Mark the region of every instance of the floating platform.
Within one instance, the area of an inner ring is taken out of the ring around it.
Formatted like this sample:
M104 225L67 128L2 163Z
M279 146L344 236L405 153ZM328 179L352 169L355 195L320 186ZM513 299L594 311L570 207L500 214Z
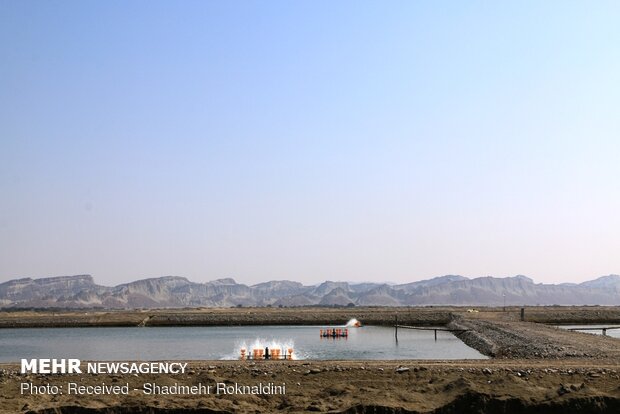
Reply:
M348 336L348 328L326 328L324 329L320 329L320 337L323 338L347 338Z
M243 360L293 360L293 348L274 348L270 349L270 347L260 348L253 348L250 353L245 348L241 348L240 353L240 359Z

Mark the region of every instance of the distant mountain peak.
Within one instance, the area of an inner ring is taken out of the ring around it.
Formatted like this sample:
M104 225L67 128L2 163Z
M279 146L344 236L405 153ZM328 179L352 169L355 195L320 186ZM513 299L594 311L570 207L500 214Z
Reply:
M534 280L527 276L523 275L517 275L513 277L513 279L526 281L530 283L534 283Z
M611 275L602 276L596 279L589 281L583 282L578 286L589 287L597 287L601 288L610 287L608 288L615 287L620 287L620 275L614 274L609 274Z
M232 278L221 278L219 279L218 279L208 282L209 284L218 285L235 285L237 284L235 280Z

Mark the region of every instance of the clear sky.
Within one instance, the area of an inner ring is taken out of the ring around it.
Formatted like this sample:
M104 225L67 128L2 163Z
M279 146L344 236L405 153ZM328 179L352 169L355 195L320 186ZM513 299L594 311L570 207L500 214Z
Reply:
M90 273L101 284L115 284L147 277L178 275L202 282L226 276L250 284L277 278L312 283L326 280L407 282L445 274L509 276L524 273L538 282L578 282L620 270L620 1L405 1L401 2L265 1L16 1L0 1L0 279Z

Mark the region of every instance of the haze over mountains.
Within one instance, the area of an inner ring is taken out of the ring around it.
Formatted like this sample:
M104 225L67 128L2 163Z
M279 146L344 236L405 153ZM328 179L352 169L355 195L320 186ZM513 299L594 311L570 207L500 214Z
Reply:
M251 286L236 283L233 279L220 279L205 283L194 283L183 277L169 276L140 280L111 287L97 285L91 275L78 275L35 279L29 278L16 279L0 284L0 307L56 307L77 308L86 307L124 308L201 307L262 306L304 306L313 305L336 306L412 306L441 305L502 306L505 300L507 305L620 305L620 275L611 275L578 284L535 284L532 279L521 275L507 278L484 277L469 279L462 276L450 275L404 284L395 285L375 283L352 283L327 281L315 286L305 286L300 283L286 280L265 282Z

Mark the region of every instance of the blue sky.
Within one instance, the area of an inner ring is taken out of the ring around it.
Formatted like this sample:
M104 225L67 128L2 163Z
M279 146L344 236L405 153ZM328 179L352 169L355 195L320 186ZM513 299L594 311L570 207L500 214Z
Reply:
M581 281L620 270L620 27L619 2L284 2L103 2L3 1L0 10L0 279L90 273L103 285L162 275L182 275L199 282L227 276L248 284L279 278L311 283L326 280L406 282L446 274L509 276L523 273L540 282Z

